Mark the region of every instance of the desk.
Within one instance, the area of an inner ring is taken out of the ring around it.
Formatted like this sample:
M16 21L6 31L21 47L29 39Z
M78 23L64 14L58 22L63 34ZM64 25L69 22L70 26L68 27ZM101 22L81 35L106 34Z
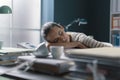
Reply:
M50 75L42 73L35 72L31 71L24 72L23 70L13 70L11 71L10 71L2 75L4 77L11 78L13 80L92 80L89 78L93 78L91 76L91 74L78 73L80 72L78 71L66 73L62 75ZM3 70L3 72L13 67L9 66L11 67L0 66L0 72L2 72ZM117 80L115 78L111 78L113 79L109 78L105 80Z
M17 79L15 78L22 80L20 79L24 80L28 79L26 80L32 80L30 79L35 80L89 80L89 78L90 78L92 74L90 73L91 74L83 73L79 72L79 70L75 68L72 72L71 69L69 73L66 73L62 75L49 75L44 73L40 73L31 71L24 72L24 71L20 69L16 69L11 71L7 71L8 70L9 70L13 67L15 66L0 66L0 73L4 72L5 71L6 71L8 72L2 75L3 76L8 77L12 77L13 79ZM85 63L91 63L94 59L89 60L88 58L88 61L85 57L85 59L80 58L82 59L78 59L72 58L71 60L77 61L78 63L82 63L80 62ZM109 66L107 67L113 66L112 67L116 65L117 65L119 66L115 66L119 69L120 67L119 63L118 65L119 61L118 63L114 63L116 64L112 66L113 65L111 64L104 64ZM105 79L108 80L117 80L115 79ZM120 70L115 69L117 70L114 71L118 72L116 71L120 71ZM102 62L101 65L104 65ZM63 58L61 59L65 59L67 58ZM68 57L67 59L69 59ZM119 80L120 78L118 79Z
M86 73L79 71L81 70L75 67L77 66L73 66L70 70L70 72L60 75L53 75L42 73L40 73L32 71L29 70L25 72L25 71L22 70L24 69L19 69L9 70L12 69L14 67L18 66L16 65L12 65L14 66L0 66L0 73L4 73L4 72L6 73L2 75L2 76L14 79L17 80L15 79L20 80L91 80L88 78L92 78L92 74L90 73ZM106 77L106 80L116 80L117 79L112 79L108 78L108 79ZM6 71L8 72L5 72Z
M89 49L91 48L87 49L69 49L65 51L67 56L74 60L78 65L81 61L82 62L91 64L93 65L88 65L89 69L91 68L91 70L93 73L93 75L95 79L95 80L99 80L96 78L100 77L95 74L99 74L97 71L100 65L103 66L108 66L105 68L110 70L108 71L112 71L110 72L114 74L117 75L113 77L118 79L116 80L120 80L120 75L119 77L120 73L120 48L112 47L105 47L103 48L93 48ZM104 80L106 79L101 79Z
M78 78L78 75L74 76L75 74L72 72L67 73L60 75L50 75L42 73L35 72L31 71L23 72L25 71L18 69L20 70L15 70L9 71L1 76L8 77L9 77L16 80L16 79L19 80L87 80L87 78L85 74L81 74L80 76L80 73ZM2 66L0 66L0 72L3 72L13 67L10 66L8 67ZM77 72L76 74L78 74Z

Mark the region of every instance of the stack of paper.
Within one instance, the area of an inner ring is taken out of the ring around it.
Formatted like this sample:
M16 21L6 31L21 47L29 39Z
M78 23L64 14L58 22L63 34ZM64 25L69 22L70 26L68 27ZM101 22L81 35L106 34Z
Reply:
M17 57L23 55L23 53L27 53L35 51L32 49L28 49L14 48L3 48L1 49L0 50L0 65L10 64L15 62L17 59Z
M78 57L76 56L80 57L83 56L94 57L107 58L113 59L120 60L120 47L105 47L101 48L96 48L82 49L69 49L65 50L66 55L70 56L70 55L74 56Z

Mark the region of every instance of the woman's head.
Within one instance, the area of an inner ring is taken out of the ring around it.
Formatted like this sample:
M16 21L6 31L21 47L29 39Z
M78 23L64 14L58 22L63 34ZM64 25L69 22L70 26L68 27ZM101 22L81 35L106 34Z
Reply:
M66 34L64 30L64 27L54 22L49 22L45 23L42 27L43 28L42 31L43 36L45 40L52 43L63 42L69 42L70 40L69 39L69 35Z

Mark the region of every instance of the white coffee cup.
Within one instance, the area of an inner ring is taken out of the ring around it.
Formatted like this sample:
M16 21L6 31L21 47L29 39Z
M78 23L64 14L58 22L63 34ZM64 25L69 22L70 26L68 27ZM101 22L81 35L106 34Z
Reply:
M2 49L3 43L3 41L0 41L0 49Z
M54 59L59 59L62 55L64 52L64 47L62 46L50 46L50 50L51 54Z

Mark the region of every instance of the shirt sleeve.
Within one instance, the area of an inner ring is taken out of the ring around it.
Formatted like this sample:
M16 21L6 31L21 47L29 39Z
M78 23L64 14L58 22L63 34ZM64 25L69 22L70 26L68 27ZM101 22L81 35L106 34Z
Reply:
M85 45L91 48L104 47L112 47L112 44L98 41L88 36L83 33L78 33L74 32L73 34L72 32L72 40L75 41L79 41Z

